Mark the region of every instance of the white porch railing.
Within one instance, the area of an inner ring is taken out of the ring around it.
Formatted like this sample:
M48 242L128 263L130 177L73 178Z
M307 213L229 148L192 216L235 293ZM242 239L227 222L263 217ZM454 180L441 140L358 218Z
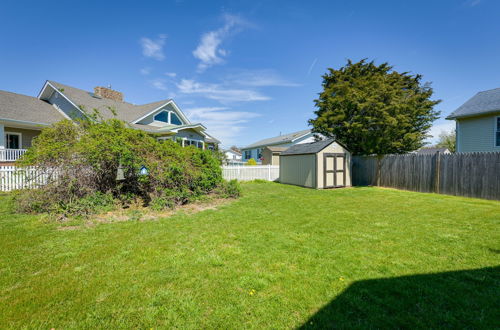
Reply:
M27 150L25 149L0 149L0 161L15 161L19 159Z
M236 179L240 181L249 181L257 179L265 180L270 181L276 181L279 177L279 166L273 165L258 165L254 166L222 166L222 175L225 180L229 180Z

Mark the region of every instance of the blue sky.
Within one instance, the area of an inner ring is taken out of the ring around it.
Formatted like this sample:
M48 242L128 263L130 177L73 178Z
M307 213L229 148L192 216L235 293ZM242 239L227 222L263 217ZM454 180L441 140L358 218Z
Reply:
M321 76L328 67L339 68L349 58L355 60L368 58L380 63L387 61L397 70L423 74L425 81L432 82L436 97L444 101L438 106L443 118L478 91L500 87L500 0L370 1L139 1L70 1L4 1L0 5L0 89L36 96L46 79L89 90L98 85L109 85L124 93L128 102L139 104L172 97L194 122L201 122L227 146L234 144L242 146L260 139L307 128L307 120L313 115L315 98L321 89ZM433 135L452 127L453 123L440 118L432 129Z

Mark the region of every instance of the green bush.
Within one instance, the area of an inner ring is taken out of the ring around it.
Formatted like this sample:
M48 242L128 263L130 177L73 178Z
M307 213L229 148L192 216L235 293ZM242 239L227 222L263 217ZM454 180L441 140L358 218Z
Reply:
M227 181L223 181L219 186L216 191L217 194L224 198L237 198L241 196L241 191L242 193L241 187L238 181L234 179L233 180Z
M100 201L107 207L110 203L110 199L118 201L123 205L127 205L138 199L156 209L168 208L187 203L194 199L212 192L223 182L222 177L220 155L209 150L202 150L192 146L184 148L172 141L159 141L153 136L142 131L130 128L124 123L116 119L95 121L86 119L77 125L69 121L63 121L43 130L20 161L21 166L31 166L53 175L55 180L35 191L30 190L19 192L15 199L19 211L32 213L41 212L54 212L66 214L86 215L101 208ZM143 175L139 172L144 166L147 170L148 175ZM118 169L123 174L121 180L117 180Z
M246 165L254 166L258 164L257 163L254 158L250 158L245 164Z

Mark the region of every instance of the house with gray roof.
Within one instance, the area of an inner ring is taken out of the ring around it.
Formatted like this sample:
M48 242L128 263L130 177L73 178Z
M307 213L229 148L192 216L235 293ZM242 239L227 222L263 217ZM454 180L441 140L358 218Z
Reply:
M433 155L438 153L443 154L449 154L451 153L449 149L444 147L423 147L419 149L411 153L413 153L419 155Z
M263 159L263 150L267 147L276 147L287 148L297 144L300 144L314 142L315 140L314 134L309 130L302 130L300 131L286 134L264 139L253 143L241 149L242 153L242 161L246 162L247 161L252 158L259 163L261 163Z
M93 92L87 91L53 81L46 81L37 97L28 96L0 90L0 162L8 162L17 160L31 145L32 141L41 131L45 127L64 119L76 120L85 118L97 111L103 119L116 118L125 122L132 128L139 129L155 135L159 139L172 139L185 146L192 145L199 148L215 149L220 142L206 132L206 127L201 123L192 123L171 98L141 105L137 105L124 101L122 93L105 87L95 87Z
M484 91L478 93L449 115L446 119L455 120L456 124L456 152L479 152L500 151L500 88Z

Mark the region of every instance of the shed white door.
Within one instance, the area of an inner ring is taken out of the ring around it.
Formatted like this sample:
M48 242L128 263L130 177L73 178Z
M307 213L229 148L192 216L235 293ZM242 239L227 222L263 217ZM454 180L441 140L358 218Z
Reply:
M345 162L346 156L344 153L324 153L324 188L329 188L346 187L346 166Z

